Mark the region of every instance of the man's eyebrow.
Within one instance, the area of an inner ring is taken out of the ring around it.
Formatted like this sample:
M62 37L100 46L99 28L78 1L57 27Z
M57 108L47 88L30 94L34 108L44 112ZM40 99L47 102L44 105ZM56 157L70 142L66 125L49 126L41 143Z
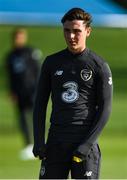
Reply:
M83 30L76 28L71 29L69 28L64 28L65 31L69 31L72 32L70 31L75 32L81 32Z

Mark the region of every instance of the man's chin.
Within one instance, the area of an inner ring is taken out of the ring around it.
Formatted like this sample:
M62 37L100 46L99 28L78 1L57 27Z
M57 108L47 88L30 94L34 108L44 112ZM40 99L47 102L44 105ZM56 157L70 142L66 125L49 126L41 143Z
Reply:
M74 46L69 46L69 50L70 49L75 51L77 48L77 46L73 45Z
M78 53L79 51L80 50L76 47L69 47L69 50L73 53Z

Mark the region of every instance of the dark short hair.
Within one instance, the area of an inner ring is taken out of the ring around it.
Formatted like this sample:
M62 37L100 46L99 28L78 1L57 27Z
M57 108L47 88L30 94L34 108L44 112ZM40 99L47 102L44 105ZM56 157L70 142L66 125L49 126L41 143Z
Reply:
M62 24L66 23L64 22L68 20L68 21L79 20L83 20L87 27L89 27L92 21L92 19L91 15L83 10L84 9L78 8L73 8L71 9L63 16L61 20Z

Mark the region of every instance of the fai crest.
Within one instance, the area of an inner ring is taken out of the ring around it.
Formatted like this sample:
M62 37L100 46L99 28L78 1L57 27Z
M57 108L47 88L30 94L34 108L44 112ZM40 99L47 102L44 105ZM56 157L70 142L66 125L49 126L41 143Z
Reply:
M81 74L80 72L81 78L85 81L87 81L91 79L92 75L92 71L87 69L85 69L81 70Z

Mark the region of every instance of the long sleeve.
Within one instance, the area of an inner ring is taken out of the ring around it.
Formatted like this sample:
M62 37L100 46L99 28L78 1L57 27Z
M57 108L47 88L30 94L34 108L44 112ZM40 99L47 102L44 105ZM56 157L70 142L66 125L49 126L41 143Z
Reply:
M46 58L42 66L39 80L37 90L35 101L33 116L33 121L34 139L34 147L37 151L38 150L42 149L45 144L45 130L46 112L47 106L50 94L51 89L50 76L49 64L48 63Z
M7 71L7 76L8 80L9 88L12 94L13 92L14 94L17 93L16 88L16 84L15 86L16 82L15 84L15 78L12 70L12 66L10 62L10 56L9 54L6 58L6 62L5 66Z
M110 69L107 63L104 63L98 71L97 82L96 87L97 94L96 92L97 104L97 112L95 118L87 136L80 146L78 147L78 151L82 154L87 155L88 152L91 146L96 142L98 137L103 129L109 118L110 112L111 112L112 98L112 92L113 88L112 83L112 77Z
M37 78L40 70L40 63L42 60L42 54L41 50L37 49L32 49L31 55L32 61L33 65L32 63L33 67L32 65L33 69L34 77Z

